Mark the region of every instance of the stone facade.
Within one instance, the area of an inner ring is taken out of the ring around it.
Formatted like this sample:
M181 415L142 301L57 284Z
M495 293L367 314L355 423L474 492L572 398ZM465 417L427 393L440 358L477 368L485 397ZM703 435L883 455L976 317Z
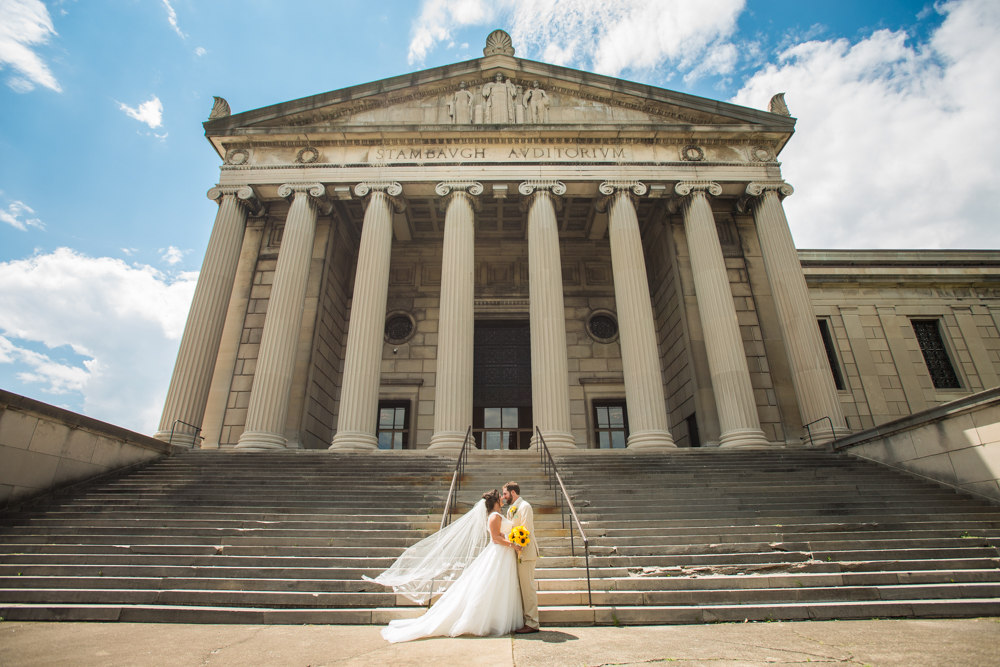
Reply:
M201 447L253 449L300 448L374 449L384 434L377 423L380 406L399 407L407 448L455 450L469 426L485 439L483 398L468 413L479 365L471 351L476 330L501 324L530 329L530 366L500 369L523 412L552 448L591 448L600 446L599 406L625 408L628 447L662 449L696 446L769 447L824 441L999 384L1000 253L795 251L780 200L793 192L782 179L777 157L795 126L778 96L767 113L516 58L504 33L494 33L481 59L232 115L220 104L204 128L223 161L219 184L209 192L221 205L158 434L163 439L179 419L199 427ZM956 388L936 390L920 345L937 345L954 367ZM517 373L530 374L530 400L515 391Z

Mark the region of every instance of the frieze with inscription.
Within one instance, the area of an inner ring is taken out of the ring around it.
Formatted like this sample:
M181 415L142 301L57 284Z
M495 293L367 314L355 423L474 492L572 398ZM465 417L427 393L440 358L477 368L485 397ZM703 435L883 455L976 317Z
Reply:
M520 145L496 146L470 145L472 146L409 147L384 146L374 147L369 151L368 160L374 162L416 162L465 160L498 161L571 160L617 161L633 159L632 148L628 146L594 145L524 146Z

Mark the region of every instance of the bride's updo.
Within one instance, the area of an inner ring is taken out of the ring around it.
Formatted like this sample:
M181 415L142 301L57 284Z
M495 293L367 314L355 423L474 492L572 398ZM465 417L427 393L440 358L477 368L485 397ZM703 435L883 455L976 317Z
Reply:
M500 504L500 495L499 490L495 489L483 494L482 498L485 502L486 509L488 513L490 512Z

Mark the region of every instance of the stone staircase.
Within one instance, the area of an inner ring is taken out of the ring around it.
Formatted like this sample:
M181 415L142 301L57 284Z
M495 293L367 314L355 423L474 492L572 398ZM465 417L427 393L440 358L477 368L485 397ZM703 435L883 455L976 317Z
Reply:
M588 607L583 552L577 537L575 556L535 452L473 452L458 497L463 512L485 491L516 479L533 507L542 556L537 573L542 624L646 624L783 619L1000 615L1000 509L849 457L805 450L744 451L686 450L664 455L585 451L556 457L590 539L594 608ZM455 460L421 451L368 454L321 452L247 453L196 451L176 456L124 477L99 482L0 517L0 616L8 620L116 620L133 622L375 624L422 612L395 594L360 578L384 571L404 548L438 528Z

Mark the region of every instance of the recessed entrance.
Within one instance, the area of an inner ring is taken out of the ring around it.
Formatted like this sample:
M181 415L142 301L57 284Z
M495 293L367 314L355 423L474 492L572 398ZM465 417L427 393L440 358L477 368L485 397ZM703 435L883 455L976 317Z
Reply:
M477 449L527 449L530 445L533 424L531 402L531 359L529 322L523 320L509 321L482 320L475 323L473 402L473 433Z

